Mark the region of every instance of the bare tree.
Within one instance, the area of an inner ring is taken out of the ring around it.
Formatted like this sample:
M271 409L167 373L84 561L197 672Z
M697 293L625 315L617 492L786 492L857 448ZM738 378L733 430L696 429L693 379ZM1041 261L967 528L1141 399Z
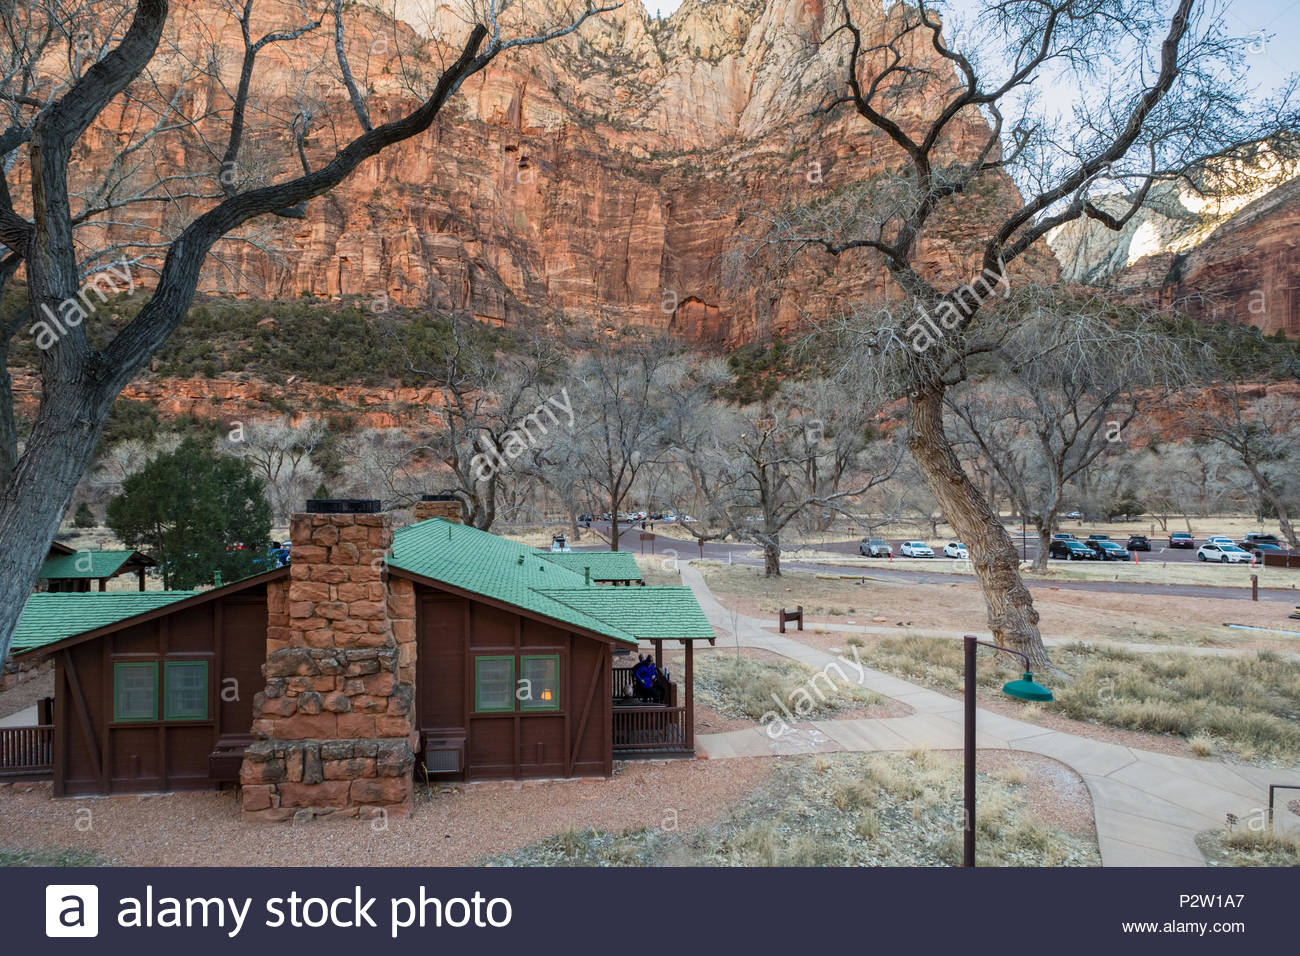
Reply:
M993 357L1001 375L948 390L944 403L957 419L956 440L971 441L1001 479L1017 509L1035 528L1039 541L1034 569L1045 570L1051 541L1069 486L1111 450L1127 442L1127 430L1140 413L1157 405L1186 380L1189 365L1177 343L1140 316L1120 326L1106 305L1098 300L1049 297L1038 295L1025 316L1017 319Z
M202 23L169 35L169 0L67 4L50 0L0 7L0 67L6 72L3 101L8 115L0 140L0 289L23 268L27 307L0 335L0 365L7 366L9 340L30 323L43 322L40 406L20 455L9 376L0 383L0 657L6 657L12 633L50 542L95 449L111 403L185 318L205 261L221 240L266 215L301 215L302 205L334 188L367 159L428 129L462 84L506 51L563 36L606 7L558 4L553 29L511 38L502 35L499 0L469 4L472 26L428 78L413 109L379 125L372 122L345 55L336 56L334 85L321 73L320 97L336 103L345 90L354 115L333 117L334 149L308 148L314 117L294 104L259 100L257 58L267 45L305 41L320 22L294 3L275 7L282 24L263 33L251 30L252 0L232 8L245 40L235 91L209 105L203 122L194 122L185 110L211 99L206 92L223 54L202 40L213 35ZM143 262L157 270L153 289L134 316L95 346L85 327L91 300L84 282L111 264L122 270ZM159 177L142 187L139 172L158 156L188 147L195 157L210 156L205 185ZM115 150L93 157L81 140L101 118L123 132ZM119 239L113 223L131 218L126 205L163 207L165 229L141 219ZM250 143L244 124L252 114L268 117L268 134ZM335 3L336 48L346 52L345 21ZM109 186L86 194L87 168ZM203 95L189 96L195 75L203 80ZM25 184L26 197L17 199L9 184Z
M723 496L720 512L726 516L729 534L757 543L763 549L765 576L780 576L781 535L791 521L813 508L819 516L843 511L849 500L890 479L898 465L898 454L866 456L860 448L852 457L852 472L857 480L853 487L842 487L849 465L835 465L843 446L827 439L838 429L820 415L831 414L827 408L813 414L809 396L825 390L821 383L812 383L804 389L794 389L737 411L735 424L723 436L727 456L715 484L714 494ZM844 430L862 426L860 420L843 422Z
M287 416L279 420L241 423L219 449L249 461L255 475L262 479L272 508L272 517L277 526L284 526L321 481L323 474L312 458L327 436L328 428L323 419L306 419L295 425Z
M1289 395L1265 394L1262 387L1250 388L1231 382L1212 389L1203 409L1193 412L1195 428L1203 439L1221 446L1232 454L1236 464L1249 475L1261 508L1274 514L1290 549L1300 550L1293 517L1300 506L1300 481L1297 477L1297 467L1300 463L1300 403Z
M576 364L573 382L573 404L580 454L577 461L583 483L591 496L608 504L611 518L610 550L618 551L621 532L618 516L642 469L651 464L658 466L667 460L668 437L665 432L664 397L667 385L680 367L674 360L681 348L665 338L630 331L620 337L588 343L585 356Z
M1179 178L1206 155L1229 157L1247 152L1257 141L1297 124L1290 88L1263 109L1250 109L1240 77L1242 43L1222 21L1223 4L1181 0L1170 13L1159 0L987 0L962 25L925 0L894 6L883 19L867 24L846 0L840 0L838 25L826 39L845 65L842 81L823 101L829 113L847 112L876 134L872 148L887 151L879 174L861 183L836 183L833 176L785 214L766 213L767 228L741 256L754 255L769 273L810 266L805 257L842 257L855 268L879 267L893 287L892 302L865 304L836 325L846 370L872 378L886 394L907 398L912 453L951 524L969 547L986 602L990 628L997 642L1024 652L1039 666L1048 664L1031 595L1019 576L1017 549L988 501L963 468L945 430L944 393L964 377L968 359L987 350L999 320L981 308L1012 282L1011 265L1041 255L1040 239L1057 226L1085 217L1119 230L1137 213L1153 184ZM933 242L949 245L956 260L975 264L968 283L936 270L926 256ZM1077 91L1075 110L1056 114L1033 95L1036 83ZM998 212L988 198L1011 195L1011 176L1024 200ZM1123 196L1124 208L1109 212L1096 201L1100 194Z
M431 411L442 427L435 437L431 451L448 467L449 484L437 490L457 496L465 523L485 531L495 522L502 484L511 481L514 461L524 456L503 451L519 435L530 449L543 439L553 440L552 428L570 426L559 413L572 409L565 390L557 382L565 364L558 348L536 336L520 350L505 351L454 315L451 320L452 340L438 368L416 370L437 383L442 403ZM549 395L548 383L563 396ZM522 469L514 477L524 477Z

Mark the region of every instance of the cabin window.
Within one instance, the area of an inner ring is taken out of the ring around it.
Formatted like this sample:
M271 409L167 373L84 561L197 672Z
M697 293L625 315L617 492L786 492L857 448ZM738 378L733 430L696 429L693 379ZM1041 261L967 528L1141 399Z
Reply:
M560 663L559 655L526 655L521 657L521 678L519 692L520 707L524 710L559 710L561 706L559 681Z
M157 721L158 707L158 678L157 663L115 663L114 668L114 721Z
M514 656L477 656L475 660L475 710L480 712L514 711Z
M164 711L166 720L208 720L208 665L206 661L170 661L164 664Z

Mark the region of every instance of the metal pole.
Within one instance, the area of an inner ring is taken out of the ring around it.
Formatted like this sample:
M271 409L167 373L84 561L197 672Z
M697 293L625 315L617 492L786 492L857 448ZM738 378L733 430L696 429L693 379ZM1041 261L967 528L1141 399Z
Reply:
M976 653L977 639L973 636L967 635L963 637L965 665L964 738L964 835L963 867L975 867L975 828L976 794L975 752L976 736Z

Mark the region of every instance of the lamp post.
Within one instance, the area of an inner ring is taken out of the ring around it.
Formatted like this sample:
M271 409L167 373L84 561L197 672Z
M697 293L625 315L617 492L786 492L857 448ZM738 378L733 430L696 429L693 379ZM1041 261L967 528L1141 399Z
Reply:
M974 635L965 635L963 639L964 647L965 688L964 713L964 805L965 809L963 867L975 867L976 758L976 647L983 646L1017 656L1023 661L1025 668L1023 678L1006 683L1001 690L1012 698L1031 701L1051 701L1053 696L1050 690L1034 682L1028 656L1022 652L978 640Z

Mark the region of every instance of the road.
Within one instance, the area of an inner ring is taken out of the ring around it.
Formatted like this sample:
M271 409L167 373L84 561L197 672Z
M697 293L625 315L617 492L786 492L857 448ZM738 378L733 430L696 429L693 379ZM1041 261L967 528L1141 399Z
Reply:
M1057 589L1215 599L1250 600L1250 589L1211 585L1167 584L1127 581L1062 581L1040 582L1031 580L1026 582L1031 589ZM786 553L781 567L791 570L888 578L905 584L943 584L959 579L974 579L972 574L898 567L883 559L866 565L838 565L800 561L795 553ZM672 548L682 558L697 557L751 566L761 566L762 558L751 556L756 547L750 543L706 542L701 550L699 543L659 537L655 543L659 555ZM1140 553L1139 560L1178 561L1196 564L1195 551L1161 548L1157 545L1153 553ZM1258 599L1300 605L1300 589L1261 586ZM620 549L640 553L640 528L638 524L621 528ZM817 544L817 551L858 555L859 539ZM609 534L608 523L592 522L590 530L607 539ZM1027 544L1027 561L1036 556L1036 539L1032 537ZM574 550L607 550L607 542L602 545L580 545ZM942 542L933 542L937 562L949 562L941 555ZM896 553L902 539L887 539ZM1242 567L1243 581L1248 571ZM1012 538L1020 537L1018 528ZM1300 585L1300 572L1295 579Z

